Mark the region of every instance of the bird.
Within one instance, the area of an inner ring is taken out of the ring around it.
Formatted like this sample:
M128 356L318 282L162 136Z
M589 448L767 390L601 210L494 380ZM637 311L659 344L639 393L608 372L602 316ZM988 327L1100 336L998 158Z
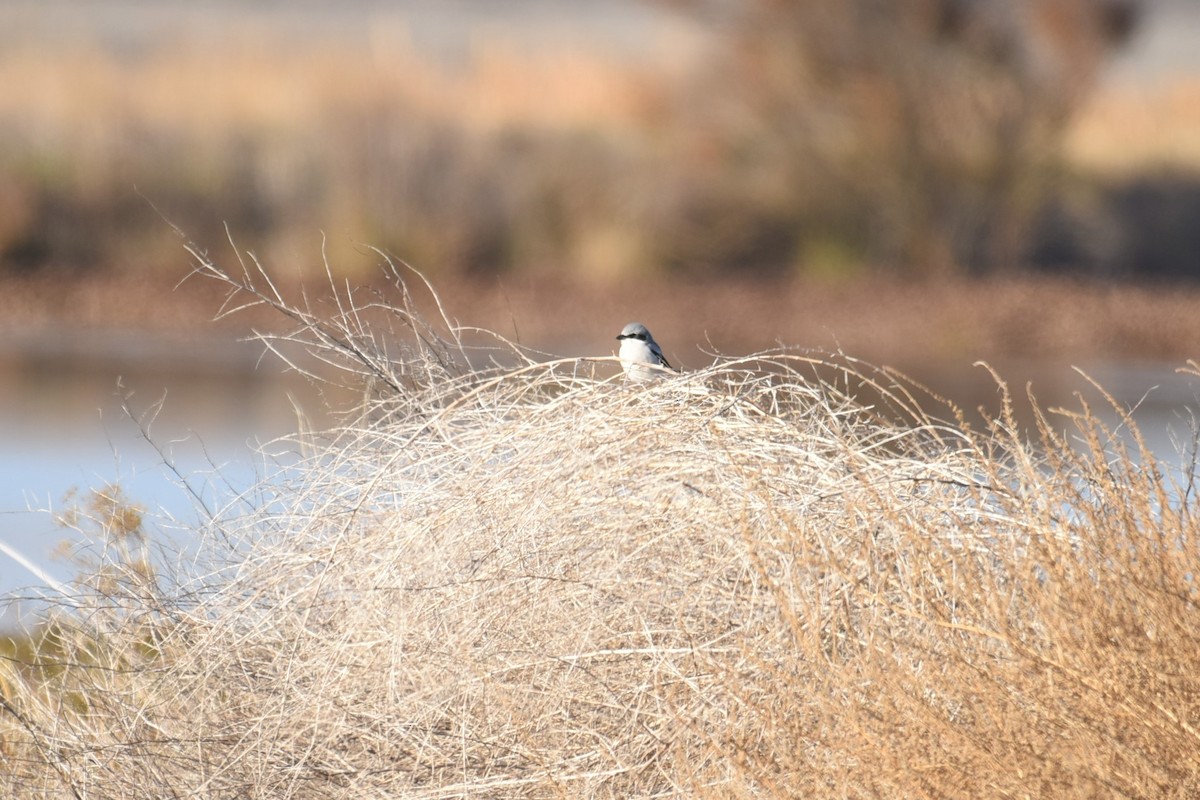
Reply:
M675 371L664 356L660 347L646 327L638 322L629 322L615 338L621 342L619 355L627 380L638 381L648 381L662 376L665 370Z

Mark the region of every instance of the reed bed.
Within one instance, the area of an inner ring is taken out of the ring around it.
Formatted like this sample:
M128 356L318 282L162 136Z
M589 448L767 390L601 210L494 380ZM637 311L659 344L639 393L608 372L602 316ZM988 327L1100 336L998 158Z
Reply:
M1000 414L984 427L903 377L844 357L779 350L746 358L716 357L709 367L647 385L624 385L611 359L549 359L452 323L439 309L423 317L399 267L392 299L342 290L333 306L287 301L252 260L228 272L200 254L200 271L231 286L231 302L273 305L295 326L266 340L292 367L309 370L302 350L341 371L321 376L364 388L364 402L335 429L297 439L305 458L210 516L203 555L171 574L130 557L112 559L57 611L36 654L4 662L2 791L12 797L1031 797L1192 797L1200 786L1200 615L1197 610L1194 470L1173 471L1147 453L1126 410L1041 412L1022 429L1008 397Z

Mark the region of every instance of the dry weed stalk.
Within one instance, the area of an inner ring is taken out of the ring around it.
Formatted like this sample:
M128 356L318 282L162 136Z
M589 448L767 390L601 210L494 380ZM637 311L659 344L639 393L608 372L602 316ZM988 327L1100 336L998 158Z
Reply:
M475 370L465 328L421 317L397 270L400 305L338 291L330 314L311 301L290 305L252 261L229 273L198 253L200 271L229 284L237 297L276 306L296 327L271 343L298 369L305 363L286 349L296 343L374 386L361 414L324 438L305 442L309 458L270 485L254 513L211 520L213 551L196 574L165 577L115 570L58 623L41 667L6 665L3 789L14 797L847 797L1190 796L1200 787L1195 497L1147 453L1126 413L1113 405L1136 453L1085 404L1068 419L1081 443L1068 441L1057 418L1037 416L1035 446L1022 435L1007 397L1001 416L981 431L914 383L843 357L820 358L782 351L733 360L646 387L622 386L604 358L538 362L517 348ZM925 412L945 408L947 423Z

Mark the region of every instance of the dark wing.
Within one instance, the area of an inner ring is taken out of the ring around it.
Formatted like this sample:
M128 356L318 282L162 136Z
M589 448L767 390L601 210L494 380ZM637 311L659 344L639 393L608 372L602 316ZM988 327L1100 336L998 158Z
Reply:
M653 354L658 358L662 365L669 369L674 370L673 368L663 354L660 347L655 342L650 345Z

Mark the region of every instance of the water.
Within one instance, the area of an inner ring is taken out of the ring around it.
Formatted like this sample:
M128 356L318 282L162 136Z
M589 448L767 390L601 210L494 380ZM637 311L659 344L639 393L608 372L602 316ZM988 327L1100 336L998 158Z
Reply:
M1019 423L1033 428L1025 386L1029 385L1040 408L1050 411L1049 419L1070 436L1073 431L1067 419L1053 411L1059 407L1069 412L1082 411L1081 400L1087 403L1091 410L1117 432L1131 450L1134 444L1121 425L1104 392L1120 407L1132 411L1132 417L1150 452L1166 466L1181 471L1193 469L1187 458L1194 424L1200 421L1200 378L1179 373L1180 362L1087 360L1073 364L1049 361L1000 363L993 365L1012 391ZM983 407L986 415L998 415L1002 401L991 374L981 367L940 364L908 371L970 412Z
M262 448L285 459L290 446L277 438L296 432L298 421L293 400L320 425L320 403L313 388L296 376L286 376L272 363L258 364L261 348L248 343L228 342L180 343L139 336L93 335L8 342L0 357L0 544L12 550L0 554L0 597L29 594L23 588L70 580L78 569L66 555L80 537L54 519L78 501L85 504L90 491L118 484L127 499L145 508L153 518L173 518L182 532L202 518L202 504L213 507L254 484L263 472ZM9 608L6 622L11 624L16 610ZM160 527L155 536L170 535ZM190 491L180 484L186 477Z
M0 552L0 597L23 593L22 588L71 579L77 567L55 553L79 538L56 522L47 509L62 512L66 495L119 484L126 497L156 515L177 519L180 535L204 516L194 497L180 486L179 476L164 465L164 457L172 461L202 502L212 507L254 484L263 473L259 447L297 430L296 401L318 426L325 422L315 390L296 376L284 376L274 361L259 362L260 348L252 344L222 341L187 344L131 335L90 336L8 341L0 361L0 542L30 561L29 567ZM1124 406L1137 406L1136 416L1154 453L1170 463L1179 464L1178 449L1188 438L1188 420L1200 412L1198 379L1175 374L1173 363L1089 363L1083 367ZM1017 392L1031 379L1041 405L1079 407L1072 394L1082 390L1097 409L1104 403L1084 379L1062 364L1025 364L1000 367ZM966 407L999 408L995 383L985 371L965 365L925 365L910 372ZM286 458L289 445L277 442L265 449ZM151 420L146 413L161 401L161 411ZM144 417L140 426L123 406Z

